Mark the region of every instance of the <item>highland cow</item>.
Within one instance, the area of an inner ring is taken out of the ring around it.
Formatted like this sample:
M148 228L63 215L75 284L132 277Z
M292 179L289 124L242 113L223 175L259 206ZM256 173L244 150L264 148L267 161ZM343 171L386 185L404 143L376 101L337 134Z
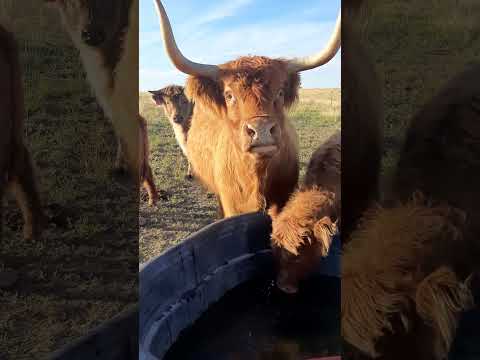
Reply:
M272 246L273 252L279 266L279 272L277 278L277 286L288 294L297 292L299 282L315 269L321 258L327 256L334 235L340 223L341 203L341 134L339 130L316 150L311 158L303 184L291 197L281 212L274 207L270 208L269 213L272 218Z
M176 45L167 15L160 1L156 0L166 51L173 64L181 71L189 75L185 89L188 98L195 104L187 141L187 151L196 177L211 191L218 196L220 211L225 218L243 213L264 210L274 205L281 209L297 185L299 171L297 137L295 130L285 114L285 110L292 106L297 99L300 80L298 72L318 67L328 62L337 52L340 46L340 15L337 21L333 36L323 51L313 56L289 60L275 59L259 56L242 57L221 65L209 65L195 63L185 58Z
M358 229L352 233L351 241L345 245L342 257L342 294L341 317L342 338L370 357L385 359L446 359L461 312L473 306L473 297L466 278L455 270L455 252L462 248L465 216L460 210L444 205L431 204L422 196L415 195L412 201L388 209L379 207L370 209L365 215Z
M111 120L118 139L117 154L115 165L116 169L122 171L125 167L125 161L133 174L139 179L148 194L150 204L154 204L157 200L157 194L152 171L149 164L149 153L148 138L146 121L140 116L138 108L138 44L138 0L93 0L89 1L77 0L68 1L56 0L43 0L49 4L54 5L59 11L64 25L78 50L87 74L88 79L105 114Z
M170 85L159 90L149 91L152 95L152 99L155 104L162 107L174 131L176 140L188 162L188 168L186 177L190 179L193 177L190 161L188 159L186 144L187 144L188 131L190 127L193 108L193 104L187 99L182 86L174 85Z
M22 73L19 61L19 54L16 42L12 34L0 25L0 125L1 129L0 134L0 240L2 236L2 213L3 197L7 189L12 190L23 215L24 223L23 234L25 239L38 239L41 235L46 219L43 213L34 173L32 159L24 141L24 97L22 81Z

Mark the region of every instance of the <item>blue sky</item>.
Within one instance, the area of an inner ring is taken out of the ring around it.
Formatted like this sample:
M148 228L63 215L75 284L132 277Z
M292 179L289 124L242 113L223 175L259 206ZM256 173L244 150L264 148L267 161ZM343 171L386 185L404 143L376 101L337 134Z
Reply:
M341 0L222 0L161 0L168 14L177 43L184 55L194 61L215 64L220 64L244 55L262 55L272 57L289 57L310 55L320 50L326 43L332 32L340 6ZM140 0L140 91L158 89L172 83L183 84L186 76L174 68L166 56L160 33L160 27L153 0ZM309 88L340 87L340 50L331 62L317 69L302 72L302 87Z

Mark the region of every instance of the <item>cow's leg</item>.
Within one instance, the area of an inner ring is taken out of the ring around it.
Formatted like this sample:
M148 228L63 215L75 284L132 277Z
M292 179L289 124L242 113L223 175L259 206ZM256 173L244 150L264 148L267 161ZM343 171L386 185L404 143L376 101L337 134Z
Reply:
M142 184L148 195L148 203L150 206L155 205L158 200L158 195L156 187L153 178L153 173L151 167L147 164L146 163L142 182Z
M193 173L190 161L187 159L188 164L187 175L186 173L186 178L189 180L193 179Z
M114 167L114 172L118 174L125 174L127 171L127 166L125 158L124 147L123 141L121 139L117 138L117 146L116 157Z
M225 214L224 213L223 205L222 204L221 197L218 195L216 195L216 197L218 204L217 211L217 215L218 219L223 219Z
M40 236L42 231L46 224L46 218L42 210L39 193L35 179L35 175L33 169L32 161L28 151L24 146L22 156L16 161L19 161L16 171L11 180L10 186L15 196L17 202L22 212L24 223L23 234L25 239L38 239Z
M154 181L153 176L153 172L150 166L149 161L149 145L147 127L145 119L144 120L142 116L138 116L140 126L139 133L140 154L141 158L141 182L145 190L147 191L149 200L148 201L150 206L154 205L158 199L158 195L156 187Z
M219 202L220 208L222 212L222 218L226 218L234 216L239 214L243 212L239 210L236 201L227 197L221 197L220 195Z

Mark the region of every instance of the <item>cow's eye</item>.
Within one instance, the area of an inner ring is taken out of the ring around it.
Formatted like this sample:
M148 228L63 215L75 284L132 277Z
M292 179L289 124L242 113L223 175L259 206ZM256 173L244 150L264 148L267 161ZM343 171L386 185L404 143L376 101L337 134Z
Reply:
M280 89L277 94L277 98L283 98L284 96L284 90L282 89Z
M226 91L224 95L226 102L231 104L232 103L235 101L235 97L234 96L230 91Z

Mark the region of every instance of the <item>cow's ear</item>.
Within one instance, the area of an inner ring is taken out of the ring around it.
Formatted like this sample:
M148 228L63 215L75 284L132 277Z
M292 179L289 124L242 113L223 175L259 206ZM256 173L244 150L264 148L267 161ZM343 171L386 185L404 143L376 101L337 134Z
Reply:
M326 216L318 220L314 225L314 229L313 229L315 240L322 245L322 256L328 255L329 249L332 242L333 237L337 231L336 227L336 223L332 222L331 217Z
M221 84L217 81L205 77L189 76L186 82L185 89L185 94L189 101L193 102L197 106L204 106L215 110L220 114L225 107L225 102Z
M153 102L157 105L164 105L165 103L163 95L164 95L162 91L160 90L155 90L153 91L148 91L151 95Z
M300 84L300 75L297 73L292 73L294 74L290 74L286 83L285 86L284 104L286 108L290 107L298 100L298 96Z

